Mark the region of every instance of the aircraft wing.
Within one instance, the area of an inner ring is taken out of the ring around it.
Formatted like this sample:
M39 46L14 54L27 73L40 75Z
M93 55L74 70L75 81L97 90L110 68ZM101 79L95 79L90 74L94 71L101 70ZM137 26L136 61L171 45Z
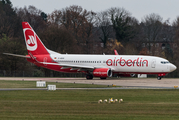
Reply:
M26 58L30 58L30 56L21 55L9 53L4 53L2 54L9 55L19 57Z
M54 63L44 62L38 62L40 63L48 65L57 65L61 66L65 68L65 67L68 68L78 68L91 69L95 69L95 67L91 66L75 65L70 64L66 64Z
M44 62L40 62L36 61L39 63L46 65L58 65L62 67L61 69L65 69L72 68L69 70L75 70L82 71L93 70L97 68L104 68L102 67L87 66L79 65L66 64L54 63ZM114 71L114 69L110 69L113 71Z
M86 69L95 69L95 67L91 66L75 65L68 64L64 64L54 63L44 62L40 62L35 59L38 63L40 63L48 65L58 65L64 67L61 69L70 68L76 68L81 69L79 68ZM29 56L21 55L9 53L4 53L2 54L9 55L18 57L27 58L32 58Z

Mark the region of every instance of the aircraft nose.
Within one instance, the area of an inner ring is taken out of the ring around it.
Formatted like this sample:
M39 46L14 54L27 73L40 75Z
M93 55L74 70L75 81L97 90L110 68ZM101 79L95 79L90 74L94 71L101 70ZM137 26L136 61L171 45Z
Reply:
M177 67L175 65L171 64L170 65L170 70L171 72L175 70L176 70Z

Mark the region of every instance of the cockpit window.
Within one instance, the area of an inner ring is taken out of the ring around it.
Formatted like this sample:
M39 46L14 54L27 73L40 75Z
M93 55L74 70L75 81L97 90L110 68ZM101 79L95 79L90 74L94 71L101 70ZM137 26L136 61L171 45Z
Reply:
M162 64L168 64L170 62L168 61L161 61Z

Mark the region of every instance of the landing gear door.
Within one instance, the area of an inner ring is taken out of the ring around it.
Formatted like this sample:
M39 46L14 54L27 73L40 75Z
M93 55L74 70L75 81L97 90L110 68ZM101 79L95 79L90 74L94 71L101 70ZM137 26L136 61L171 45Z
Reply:
M155 68L156 66L156 61L157 60L153 59L151 65L152 68Z

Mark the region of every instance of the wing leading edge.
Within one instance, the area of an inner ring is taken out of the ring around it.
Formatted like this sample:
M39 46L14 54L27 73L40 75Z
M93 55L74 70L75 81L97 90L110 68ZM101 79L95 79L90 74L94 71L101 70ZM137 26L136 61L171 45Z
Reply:
M32 58L29 56L21 55L9 53L4 53L2 54L13 56L25 58Z

